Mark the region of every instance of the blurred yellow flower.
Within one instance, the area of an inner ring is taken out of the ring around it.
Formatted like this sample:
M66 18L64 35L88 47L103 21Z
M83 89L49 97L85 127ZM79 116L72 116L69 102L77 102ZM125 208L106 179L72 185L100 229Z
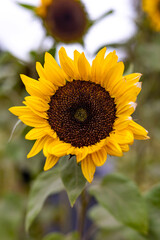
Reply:
M56 41L59 41L67 43L74 42L81 42L83 37L83 36L87 30L88 26L88 18L83 5L82 4L79 0L41 0L41 4L36 10L37 15L42 18L44 25L47 30L48 33L56 39Z
M105 57L106 48L103 48L97 55L93 61L91 67L83 52L81 55L78 51L74 50L74 60L68 57L64 48L62 47L59 52L61 68L57 63L53 57L48 53L45 54L45 60L44 67L38 62L36 68L39 75L38 81L23 75L21 77L26 89L30 96L25 97L24 106L14 107L10 108L11 112L19 117L20 120L27 125L33 127L26 135L26 139L32 140L36 140L31 150L28 155L28 158L38 154L42 149L46 159L44 170L50 169L58 162L59 158L65 155L76 155L77 163L81 163L81 168L84 175L88 182L92 182L94 175L97 166L101 166L106 162L107 154L117 156L122 156L124 152L129 151L129 145L133 143L134 139L148 139L147 132L144 128L132 120L131 114L135 111L136 105L135 101L141 89L141 84L139 80L142 74L134 73L123 77L124 65L121 61L117 63L118 58L114 50Z
M149 20L150 18L152 28L156 31L160 31L160 0L143 0L142 5L143 10L148 14Z

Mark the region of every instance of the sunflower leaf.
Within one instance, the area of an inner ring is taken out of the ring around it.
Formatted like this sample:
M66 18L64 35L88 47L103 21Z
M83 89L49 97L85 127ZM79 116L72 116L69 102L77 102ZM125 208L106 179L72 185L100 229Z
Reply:
M28 231L32 223L36 217L39 213L45 201L49 195L58 193L64 189L63 184L60 178L59 173L59 169L60 168L56 167L51 170L46 172L42 172L37 178L32 185L29 197L28 205L27 210L25 226L27 232Z
M19 3L17 3L18 5L26 9L34 11L36 7L32 5L25 4Z
M100 205L107 209L115 218L116 219L125 225L130 227L141 233L146 234L148 229L148 219L147 208L145 202L143 198L140 194L137 187L133 182L122 175L116 174L112 174L107 176L101 182L91 186L89 190L90 194L94 196Z
M75 155L74 157L73 155L70 159L69 156L65 156L67 157L61 159L60 163L61 167L61 175L62 181L67 192L70 203L73 208L73 206L76 200L83 190L85 188L86 180L83 175L81 169L81 167L77 164Z
M150 191L145 194L145 198L147 201L148 206L149 210L149 221L150 219L149 231L148 236L149 234L149 239L159 240L160 238L160 227L159 229L160 223L160 189L160 184L159 184L155 186L150 190Z

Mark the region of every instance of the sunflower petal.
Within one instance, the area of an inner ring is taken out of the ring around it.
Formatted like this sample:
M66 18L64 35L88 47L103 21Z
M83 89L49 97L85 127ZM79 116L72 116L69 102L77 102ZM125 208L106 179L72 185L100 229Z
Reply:
M48 155L50 156L47 156L44 167L44 171L46 171L50 169L54 166L55 166L56 162L57 163L59 159L60 158L53 155Z
M84 54L85 53L82 53L79 58L78 61L78 68L80 76L81 76L81 80L90 80L91 71L91 67L89 63Z
M107 90L112 93L112 90L116 85L122 78L122 77L124 70L124 66L123 62L118 62L120 63L114 64L116 65L112 67L103 78L102 84L105 88Z
M107 158L107 152L105 148L102 148L102 149L91 154L92 159L95 165L97 166L101 166L106 162Z
M101 81L101 65L104 60L105 53L106 51L106 47L105 47L101 49L98 53L96 57L92 62L91 75L92 82L93 81L97 83L100 83Z
M115 134L115 138L118 144L133 144L134 138L133 133L129 130L124 130L122 131L116 132Z
M47 111L49 108L48 102L47 102L41 98L34 96L29 96L25 97L26 104L32 109L35 109L37 112L37 107L38 109L38 111L41 112Z
M61 66L64 71L67 75L73 79L77 80L80 79L79 73L76 70L75 64L73 60L67 56L66 49L65 51L64 47L60 47L62 48L59 51L59 57Z
M91 155L87 155L86 158L85 157L81 163L81 166L82 172L84 176L87 180L90 184L91 183L93 179L96 168L96 166L93 161Z
M107 145L106 144L106 149L108 154L113 156L117 156L121 157L123 154L123 153L118 143L112 138L113 139L109 139Z
M45 70L48 77L52 83L58 86L62 86L65 85L66 82L64 76L63 72L55 60L52 56L52 55L46 52L45 55L45 59L44 70Z
M78 151L78 154L76 156L77 163L78 163L84 159L88 154L88 148L87 147L82 149L84 150L80 153Z
M72 150L73 149L71 145L71 144L58 141L56 141L54 142L48 146L48 151L49 153L54 155L58 157L65 156L63 155L68 155L70 150Z
M25 124L32 127L46 127L48 126L48 122L44 119L38 116L33 113L29 115L23 115L18 118Z
M18 116L22 116L23 115L30 114L28 115L32 114L32 111L26 106L16 106L9 108L9 111L15 115Z
M44 95L41 90L39 83L40 82L36 80L22 74L20 76L22 81L25 86L26 90L29 94L34 96L43 97Z
M45 128L34 128L32 129L26 134L25 138L29 140L35 140L43 137L47 135L45 131Z
M119 144L123 152L128 152L129 150L129 145L125 144Z
M136 139L142 140L149 139L149 136L147 136L148 132L147 130L132 120L133 121L130 121L128 128L133 132L135 140Z
M35 141L35 142L32 148L28 154L27 157L28 158L35 156L37 154L42 150L46 140L47 140L48 137L46 136L44 137L39 139Z

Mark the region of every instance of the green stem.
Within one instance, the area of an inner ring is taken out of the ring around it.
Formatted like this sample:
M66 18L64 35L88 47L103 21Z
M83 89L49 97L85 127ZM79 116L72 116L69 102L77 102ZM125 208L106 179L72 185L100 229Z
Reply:
M82 240L83 236L84 229L85 223L86 212L89 201L89 197L87 195L85 190L84 189L80 196L80 204L78 207L77 215L78 213L77 222L77 231L79 232L80 238Z

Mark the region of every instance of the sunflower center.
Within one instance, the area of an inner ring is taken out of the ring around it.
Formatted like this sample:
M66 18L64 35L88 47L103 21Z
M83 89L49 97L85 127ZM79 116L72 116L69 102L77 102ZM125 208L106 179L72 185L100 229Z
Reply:
M57 134L60 140L65 142L70 143L75 147L91 146L99 142L107 137L113 129L113 125L116 118L116 106L114 100L105 89L98 84L88 81L75 80L72 82L67 82L66 86L59 87L55 94L52 96L49 105L51 106L47 112L48 116L48 121L51 127Z
M76 120L80 122L85 122L83 121L87 120L87 113L86 109L82 108L78 108L75 113L74 116Z
M81 37L85 30L86 26L87 18L86 20L86 15L83 8L79 2L74 0L54 0L47 10L47 15L45 21L51 34L52 34L56 37L59 38L64 41L71 41Z

